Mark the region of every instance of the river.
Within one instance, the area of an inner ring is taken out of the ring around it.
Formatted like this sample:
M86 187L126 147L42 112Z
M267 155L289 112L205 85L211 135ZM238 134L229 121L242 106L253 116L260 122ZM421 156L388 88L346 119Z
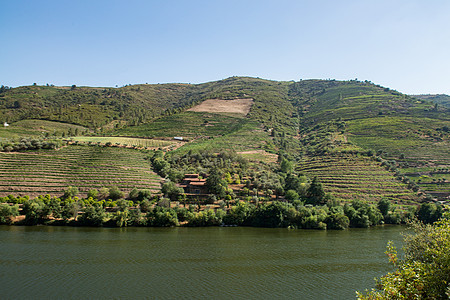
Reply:
M71 299L94 298L98 299L125 298L183 299L355 299L355 291L374 287L374 278L392 270L384 253L388 240L392 240L401 247L401 233L406 228L399 226L381 226L368 229L352 229L340 231L295 230L235 227L231 228L212 227L208 228L90 228L35 226L0 226L0 299Z

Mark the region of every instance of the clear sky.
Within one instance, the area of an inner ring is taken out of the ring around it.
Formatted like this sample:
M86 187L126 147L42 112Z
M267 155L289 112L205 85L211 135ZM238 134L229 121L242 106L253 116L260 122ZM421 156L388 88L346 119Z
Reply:
M277 80L294 80L314 78L354 79L367 80L407 93L450 93L450 0L273 0L125 0L121 1L87 0L0 0L0 84L11 86L38 84L108 86L142 83L158 83L173 82L196 83L218 80L232 76L249 76Z

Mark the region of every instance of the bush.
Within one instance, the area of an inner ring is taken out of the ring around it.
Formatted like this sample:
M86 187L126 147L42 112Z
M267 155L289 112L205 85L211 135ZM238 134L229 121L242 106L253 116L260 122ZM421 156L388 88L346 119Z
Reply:
M111 200L116 200L124 198L124 192L120 191L120 189L118 187L114 186L109 189L109 198L113 199Z
M148 226L163 227L167 227L178 226L179 224L177 213L173 209L160 207L155 207L154 209L147 213L146 218L147 224Z
M64 192L63 198L67 199L68 198L72 198L78 195L79 193L79 191L77 187L75 187L69 186Z
M89 205L85 207L84 212L78 219L80 225L89 226L99 226L103 225L106 215L105 211L102 207L98 206L93 206Z
M216 226L221 224L225 214L225 212L219 209L216 213L213 209L210 209L196 213L190 217L188 224L190 226Z
M292 202L299 199L299 197L298 193L294 190L288 190L286 193L285 197L288 201Z
M12 222L12 217L15 217L19 215L19 212L18 205L11 206L8 204L1 204L0 202L0 224L11 224Z
M100 192L96 189L92 189L90 190L89 190L87 194L87 198L93 197L91 198L95 199L98 199L99 193Z

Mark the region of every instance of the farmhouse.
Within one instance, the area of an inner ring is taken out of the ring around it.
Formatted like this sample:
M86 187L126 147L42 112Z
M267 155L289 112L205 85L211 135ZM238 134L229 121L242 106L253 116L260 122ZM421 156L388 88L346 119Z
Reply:
M185 178L183 180L178 186L183 188L187 196L204 196L208 194L207 188L206 185L206 179L201 179L199 178L199 174L185 174Z

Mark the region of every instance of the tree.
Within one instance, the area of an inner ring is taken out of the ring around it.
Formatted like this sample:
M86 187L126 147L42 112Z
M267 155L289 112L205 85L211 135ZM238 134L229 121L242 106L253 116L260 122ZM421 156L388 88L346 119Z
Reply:
M69 186L64 192L63 198L67 199L68 198L72 198L79 194L79 191L77 187L75 187Z
M113 199L111 200L116 200L124 198L124 192L120 191L120 189L116 186L114 186L109 189L109 198Z
M61 213L61 218L62 216L63 220L67 222L68 220L72 218L76 219L78 214L79 208L79 204L76 202L64 202L63 205Z
M417 216L419 220L425 223L432 223L438 220L442 215L442 206L438 204L429 203L425 203L420 206L420 207L417 212Z
M206 181L206 185L209 191L210 192L222 198L225 196L228 185L227 181L223 179L222 178L218 169L216 168L211 171L211 172Z
M109 195L109 189L104 187L103 187L99 189L98 194L98 198L99 200L103 199L107 199Z
M325 194L322 184L318 181L317 177L314 177L307 191L307 201L305 201L309 204L318 205L322 204Z
M287 200L291 202L299 199L299 197L298 193L294 190L288 190L286 193L285 197L286 199Z
M23 205L23 212L25 215L25 223L29 225L35 225L42 222L47 216L45 212L45 205L43 201L39 200L35 199L37 200L32 200L26 201Z
M0 224L11 224L12 222L11 218L19 215L19 212L18 205L10 206L9 204L5 203L4 204L0 203Z
M377 280L377 290L366 291L366 294L358 293L358 299L448 299L450 296L450 216L448 213L445 218L431 225L427 225L417 222L411 224L414 233L406 235L404 239L404 250L405 254L403 260L398 257L396 249L390 241L386 254L387 254L391 263L396 267L395 271L384 276Z
M146 200L148 200L152 198L152 194L151 190L147 189L143 189L145 190L140 190L138 193L137 200L141 201Z
M99 194L99 191L96 189L92 189L90 190L89 190L87 194L87 198L93 197L91 198L96 199L97 199Z
M384 198L383 198L378 202L377 206L379 210L383 216L384 217L386 217L388 215L390 208L391 203L390 202L388 199Z
M87 205L84 210L84 212L78 219L81 225L90 226L101 226L103 223L106 216L105 210L102 207L98 206Z
M162 185L161 191L165 196L169 197L171 201L177 201L180 195L184 193L184 192L183 188L176 186L176 184L175 183L171 181L168 181Z
M293 168L293 163L285 158L283 158L280 164L280 171L284 173L288 173L292 172Z
M128 199L135 201L133 200L137 200L139 194L139 190L135 187L129 192Z

